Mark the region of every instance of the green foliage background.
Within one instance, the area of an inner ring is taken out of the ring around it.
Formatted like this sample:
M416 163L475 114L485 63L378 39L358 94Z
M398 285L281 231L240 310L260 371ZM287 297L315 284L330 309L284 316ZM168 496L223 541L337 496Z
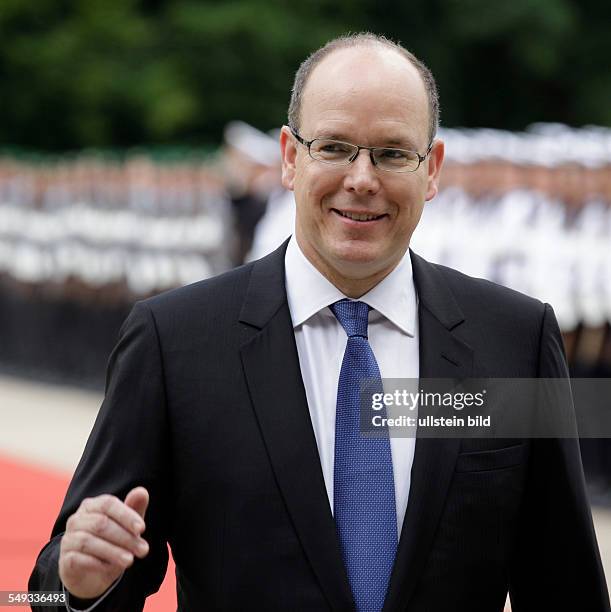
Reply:
M0 0L0 144L56 151L93 147L124 147L140 144L205 145L219 142L225 122L238 117L264 130L284 123L293 73L305 55L336 34L367 29L399 40L429 65L440 83L443 124L520 129L532 121L560 121L573 125L592 123L611 125L610 27L611 3L607 0L410 0L303 0L291 3L285 0L35 0Z

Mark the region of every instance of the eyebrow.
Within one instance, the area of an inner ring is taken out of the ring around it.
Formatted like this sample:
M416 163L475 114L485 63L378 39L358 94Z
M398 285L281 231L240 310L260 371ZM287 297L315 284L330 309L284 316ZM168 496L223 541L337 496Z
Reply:
M404 140L391 137L382 142L385 144L371 145L377 148L384 148L388 147L399 148L414 151L418 150L412 141L408 139ZM344 134L336 132L323 132L315 136L315 139L335 140L357 145L358 143L353 142L351 138L345 136Z

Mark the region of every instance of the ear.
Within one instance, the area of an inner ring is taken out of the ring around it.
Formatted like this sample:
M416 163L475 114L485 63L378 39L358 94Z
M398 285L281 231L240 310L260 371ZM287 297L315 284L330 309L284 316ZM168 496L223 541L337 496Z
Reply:
M443 163L445 147L443 141L436 139L433 143L432 148L429 154L427 167L428 171L427 182L427 190L425 200L429 201L435 197L438 192L439 181L441 169Z
M283 126L280 135L280 143L282 162L282 185L288 190L293 190L296 170L295 160L296 162L297 149L295 140L287 126Z

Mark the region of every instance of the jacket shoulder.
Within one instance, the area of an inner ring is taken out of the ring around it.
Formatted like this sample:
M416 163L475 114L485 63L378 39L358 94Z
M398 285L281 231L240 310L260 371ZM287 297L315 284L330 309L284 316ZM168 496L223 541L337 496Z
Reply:
M156 315L189 311L198 311L200 315L213 309L231 310L232 306L239 307L249 283L253 265L249 263L216 276L158 294L138 302L143 306L147 307Z

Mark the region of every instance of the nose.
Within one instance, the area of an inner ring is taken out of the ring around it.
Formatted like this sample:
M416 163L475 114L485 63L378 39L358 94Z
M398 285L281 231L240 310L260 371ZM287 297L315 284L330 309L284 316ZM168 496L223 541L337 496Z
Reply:
M361 149L353 162L348 165L344 181L344 186L346 190L361 195L371 195L376 194L380 187L379 176L371 158L370 150Z

